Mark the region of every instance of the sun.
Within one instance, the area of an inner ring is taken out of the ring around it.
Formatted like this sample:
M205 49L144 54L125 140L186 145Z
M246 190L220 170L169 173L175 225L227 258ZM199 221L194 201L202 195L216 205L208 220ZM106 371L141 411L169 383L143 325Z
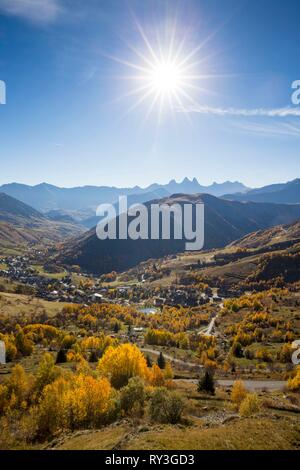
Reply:
M162 61L155 66L149 75L149 86L152 86L154 91L156 91L162 95L179 92L180 87L184 85L183 80L183 75L181 70L178 64L170 62L166 62Z
M122 98L135 98L127 109L126 114L147 103L148 108L144 115L146 119L156 109L160 117L166 108L174 113L179 110L188 116L187 108L198 104L196 98L199 93L209 91L200 86L200 82L210 77L204 74L203 65L208 58L198 56L203 44L199 44L195 47L191 47L191 42L187 40L187 35L178 30L175 22L172 27L167 27L161 34L153 34L155 27L151 30L152 36L147 35L135 17L135 22L140 38L133 44L127 43L128 48L131 58L108 56L110 58L126 67L127 71L132 71L118 77L130 81L130 89Z

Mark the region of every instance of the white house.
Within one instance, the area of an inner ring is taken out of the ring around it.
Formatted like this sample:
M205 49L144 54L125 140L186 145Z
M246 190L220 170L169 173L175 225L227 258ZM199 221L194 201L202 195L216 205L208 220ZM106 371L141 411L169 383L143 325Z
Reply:
M6 364L6 349L4 341L0 341L0 364Z

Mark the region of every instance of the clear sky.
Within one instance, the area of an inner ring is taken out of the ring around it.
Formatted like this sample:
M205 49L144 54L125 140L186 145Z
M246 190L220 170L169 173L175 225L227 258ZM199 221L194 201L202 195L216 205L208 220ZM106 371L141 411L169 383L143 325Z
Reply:
M37 184L44 181L60 186L94 185L145 186L154 182L164 183L174 178L195 177L203 184L237 179L250 186L260 186L274 182L281 182L300 177L300 114L291 101L291 83L300 78L300 0L142 0L0 0L0 80L5 81L7 89L7 105L0 105L0 184L16 181L28 184ZM165 57L163 51L173 36L173 57L185 37L179 57L192 65L187 87L182 84L181 106L164 101L160 112L159 100L152 105L154 94L150 94L136 107L144 92L133 93L138 87L147 85L148 78L135 78L144 72L139 67L145 64L142 54L151 66L156 57Z

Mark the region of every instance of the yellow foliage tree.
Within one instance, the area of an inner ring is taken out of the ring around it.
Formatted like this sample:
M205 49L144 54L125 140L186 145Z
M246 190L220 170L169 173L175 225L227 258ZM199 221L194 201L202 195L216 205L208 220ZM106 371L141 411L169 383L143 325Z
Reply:
M165 379L169 380L173 379L174 375L172 367L170 363L171 362L167 362L166 366L164 370L164 375Z
M300 391L300 367L298 367L296 371L296 375L288 380L287 388L292 391L297 392L295 391Z
M153 364L153 366L151 367L149 380L152 386L159 387L164 386L165 382L165 380L164 371L161 370L157 364Z
M247 391L243 382L244 381L238 380L234 382L231 394L231 398L234 404L240 405L242 401L246 398L247 394Z
M50 353L45 353L43 356L36 373L35 388L38 393L42 391L44 387L52 382L57 378L60 373L60 369L55 365L55 361L53 357Z
M9 397L10 397L10 405L9 403L10 408L18 408L22 407L23 408L27 406L27 401L30 395L31 387L31 377L27 375L25 371L21 365L17 364L13 369L9 379L6 384Z
M115 394L109 382L106 378L96 378L81 374L77 374L68 379L61 377L45 387L41 399L38 412L38 423L39 433L43 436L56 433L57 431L65 429L76 429L84 427L90 428L106 424L115 408Z
M127 344L123 344L117 347L109 347L105 352L103 356L98 363L98 371L103 375L109 378L112 385L116 388L120 388L123 386L127 385L129 379L132 377L138 376L145 379L148 375L147 364L145 358L139 349L135 345Z
M239 412L242 417L249 417L258 412L260 408L260 404L259 399L256 393L249 393L240 404Z

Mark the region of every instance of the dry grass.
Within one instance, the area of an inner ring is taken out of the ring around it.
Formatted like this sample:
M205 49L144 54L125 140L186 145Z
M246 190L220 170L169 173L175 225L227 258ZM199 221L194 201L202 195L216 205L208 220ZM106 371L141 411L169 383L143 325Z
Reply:
M191 428L186 428L175 426L164 426L159 429L141 434L127 443L124 449L129 450L144 450L148 449L155 450L291 450L300 449L300 431L299 422L290 420L285 420L281 419L280 422L267 418L262 419L243 419L224 426L206 429L200 426L195 426Z
M153 426L148 426L138 432L135 428L130 429L128 425L113 426L97 431L83 431L69 437L67 436L54 447L59 450L111 450L117 448L121 450L296 450L300 448L300 425L296 419L284 418L279 421L273 418L249 418L237 420L228 424L216 427L206 428L199 422L190 427L165 425Z
M94 431L79 433L72 437L68 438L61 444L55 447L55 449L60 450L108 450L112 449L117 446L120 441L125 437L129 430L128 426L123 425L119 426L109 427L100 431Z
M51 302L25 295L0 292L0 315L11 316L17 315L19 314L23 315L35 313L41 313L45 311L49 318L53 317L62 310L65 305L68 304L57 302Z

